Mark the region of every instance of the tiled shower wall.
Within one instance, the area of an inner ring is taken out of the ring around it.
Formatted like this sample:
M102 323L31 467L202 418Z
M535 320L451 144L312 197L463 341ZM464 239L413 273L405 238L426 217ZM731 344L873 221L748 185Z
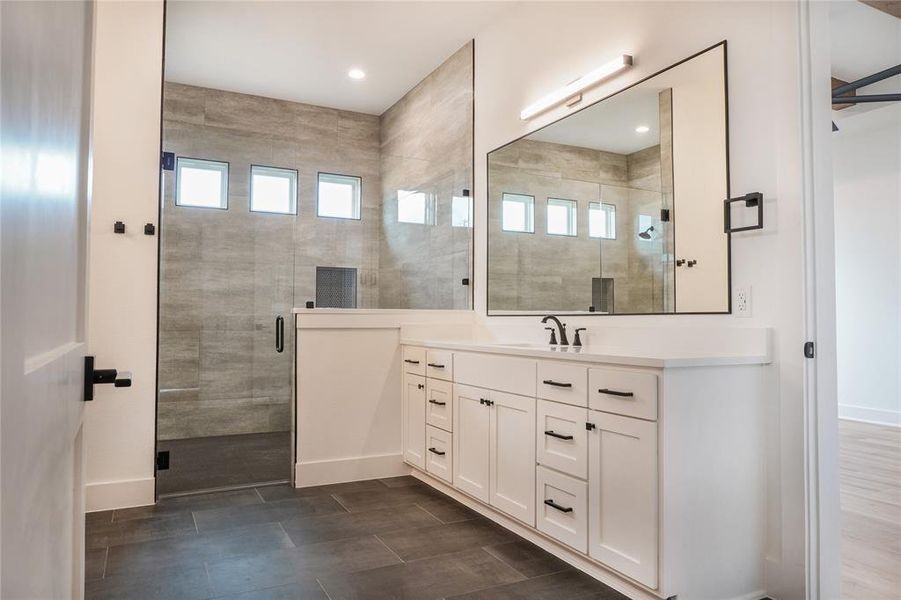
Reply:
M652 215L656 232L664 230L659 221L659 211L662 206L660 145L656 145L628 155L532 140L520 140L489 155L489 308L493 311L587 311L592 302L592 277L614 278L614 313L662 312L665 303L662 268L663 238L658 236L648 242L638 238L638 215ZM500 207L503 192L532 195L535 199L535 234L502 232ZM548 197L576 200L578 204L578 237L546 235L546 205ZM598 201L616 205L616 240L602 240L588 237L588 203Z
M173 171L165 174L161 236L159 437L163 439L290 430L293 332L291 308L315 297L315 266L357 267L359 307L378 307L377 279L380 211L379 154L379 118L374 116L167 82L164 96L163 149L184 156L229 162L228 210L175 207ZM250 164L289 168L298 170L298 216L251 213L248 204ZM324 219L315 217L315 189L319 171L362 177L361 220ZM286 353L275 353L275 315L285 316Z
M380 307L388 308L470 309L471 288L461 282L470 276L472 246L472 228L451 226L451 204L453 196L460 196L472 187L473 138L473 46L470 42L454 54L381 116L381 134L382 234L379 259L379 281ZM397 223L397 190L415 190L434 194L436 210L434 225Z
M471 186L472 150L472 45L468 43L381 117L168 82L164 90L163 149L181 156L229 162L229 210L175 207L173 172L165 173L161 234L160 347L158 438L166 439L291 430L293 331L291 309L315 298L316 266L356 267L358 308L469 308L469 289L459 282L470 273L471 229L449 227L450 197ZM249 212L249 171L252 164L298 170L298 216ZM319 171L362 177L361 220L315 217L316 182ZM439 209L435 226L396 224L396 201L383 203L383 171L392 189L430 190L438 194ZM275 315L285 316L286 352L275 353Z

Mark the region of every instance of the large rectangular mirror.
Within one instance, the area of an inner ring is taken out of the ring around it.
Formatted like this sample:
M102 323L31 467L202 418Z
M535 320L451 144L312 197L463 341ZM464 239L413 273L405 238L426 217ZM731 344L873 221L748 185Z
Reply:
M495 150L488 154L488 310L491 315L544 313L649 314L694 313L730 312L729 235L723 232L723 202L728 196L728 132L725 41L622 91Z

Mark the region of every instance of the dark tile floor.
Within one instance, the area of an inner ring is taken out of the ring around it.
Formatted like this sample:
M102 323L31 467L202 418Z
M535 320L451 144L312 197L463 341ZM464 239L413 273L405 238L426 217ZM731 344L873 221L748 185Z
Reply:
M221 598L267 600L474 599L621 600L625 597L413 478L401 477L299 489L281 485L167 498L152 506L88 514L87 519L86 599L198 599Z
M170 452L170 469L158 472L157 491L161 495L269 482L289 480L291 467L291 432L264 433L207 437L160 441L157 450Z

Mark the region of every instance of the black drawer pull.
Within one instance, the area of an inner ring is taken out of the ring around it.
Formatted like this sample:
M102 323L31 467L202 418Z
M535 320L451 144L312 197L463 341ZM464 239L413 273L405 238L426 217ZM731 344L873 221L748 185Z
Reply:
M417 384L417 389L424 389L425 385L423 384Z
M545 435L563 440L572 440L574 439L572 435L565 435L557 433L551 430L543 432Z
M427 363L427 366L434 368L438 368L441 369L445 368L445 365L441 364L433 363Z
M543 384L557 387L566 388L572 388L572 383L567 383L557 382L553 380L543 380Z
M573 508L569 507L564 507L557 504L551 499L546 499L543 503L555 509L565 513L569 513L573 511Z
M428 448L429 452L433 453L440 456L444 456L447 452L437 450L437 449L433 447L429 447L431 448Z
M622 397L634 397L634 393L630 392L624 392L603 388L598 390L599 393L615 396Z
M429 399L428 402L435 405L442 406L446 405L446 402L438 401L433 399Z
M404 363L405 362L409 364L413 364L416 365L420 364L420 361L416 360L408 359L404 359Z

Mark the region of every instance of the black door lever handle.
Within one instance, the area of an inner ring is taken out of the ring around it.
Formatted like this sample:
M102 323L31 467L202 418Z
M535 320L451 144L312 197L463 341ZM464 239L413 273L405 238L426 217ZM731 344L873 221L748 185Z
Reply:
M131 387L132 383L132 374L129 372L120 372L115 369L94 369L94 356L85 356L84 371L84 401L93 401L93 388L95 384L112 384L116 387Z

